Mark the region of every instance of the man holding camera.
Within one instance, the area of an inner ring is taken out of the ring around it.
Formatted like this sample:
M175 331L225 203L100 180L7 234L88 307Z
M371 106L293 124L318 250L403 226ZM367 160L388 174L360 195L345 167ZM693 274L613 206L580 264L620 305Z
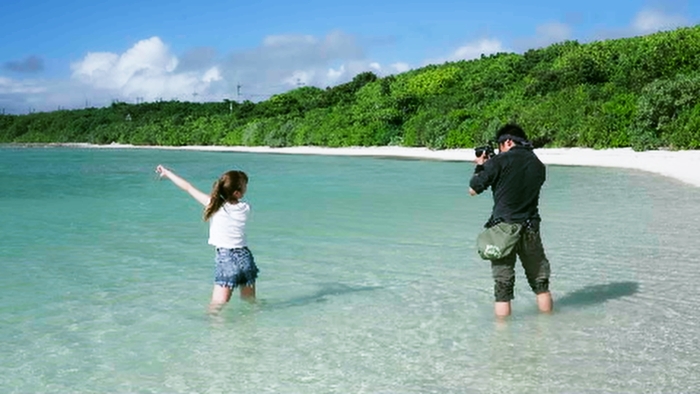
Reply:
M484 227L488 228L502 222L522 224L520 237L512 253L502 258L491 260L492 274L494 279L495 313L499 318L511 315L511 301L514 297L515 271L516 254L520 259L529 284L536 297L538 307L541 312L551 312L553 303L549 288L550 264L546 257L540 236L540 217L538 207L541 188L546 178L546 168L533 151L533 146L522 129L514 124L508 124L499 129L496 136L499 152L496 156L493 151L485 148L477 149L476 168L470 182L469 194L473 196L482 193L490 186L493 194L494 204L491 216Z

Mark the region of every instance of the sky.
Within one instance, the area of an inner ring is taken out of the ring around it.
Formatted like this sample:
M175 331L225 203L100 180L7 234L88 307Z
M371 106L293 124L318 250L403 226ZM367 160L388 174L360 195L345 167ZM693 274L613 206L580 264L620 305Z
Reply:
M93 0L24 0L3 2L0 8L0 113L21 113L104 106L116 101L134 103L161 100L199 101L244 100L258 101L299 86L329 87L351 80L357 73L368 71L384 76L446 61L467 60L498 52L521 52L570 39L583 42L642 35L700 23L700 1L694 0L567 0L493 0L480 2L465 0L402 0L330 2L326 0L216 0L202 1L162 0L97 2Z

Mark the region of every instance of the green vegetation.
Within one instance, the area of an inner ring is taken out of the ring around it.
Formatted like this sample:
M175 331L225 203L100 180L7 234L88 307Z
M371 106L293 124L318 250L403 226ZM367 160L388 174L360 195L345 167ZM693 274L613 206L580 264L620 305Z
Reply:
M351 82L326 89L302 87L257 103L247 102L192 103L172 101L137 104L115 103L108 107L56 112L0 116L0 142L84 142L102 144L113 142L140 145L265 145L274 147L307 145L326 146L378 146L382 145L423 146L435 149L473 147L493 135L496 128L508 121L519 122L531 136L551 138L550 146L606 148L613 147L691 149L700 148L700 26L645 36L580 44L573 40L520 54L501 53L475 60L433 65L381 79L371 73L358 74Z

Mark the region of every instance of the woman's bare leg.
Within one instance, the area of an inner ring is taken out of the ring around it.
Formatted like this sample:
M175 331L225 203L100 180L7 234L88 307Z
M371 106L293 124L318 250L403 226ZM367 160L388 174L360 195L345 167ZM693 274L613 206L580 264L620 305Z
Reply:
M250 286L241 286L240 291L240 298L249 301L254 301L256 296L255 286L254 284Z
M215 285L213 289L212 294L211 301L209 307L209 312L214 313L218 312L230 299L232 293L232 289L230 288L218 285Z

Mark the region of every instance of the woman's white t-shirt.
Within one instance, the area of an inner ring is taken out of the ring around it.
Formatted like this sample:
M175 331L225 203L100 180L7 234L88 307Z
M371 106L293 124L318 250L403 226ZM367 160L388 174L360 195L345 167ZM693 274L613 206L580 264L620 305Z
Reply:
M208 243L217 247L230 249L235 248L239 248L247 246L245 231L246 222L250 214L250 207L248 203L240 201L234 205L227 202L215 213L210 218L209 238Z

